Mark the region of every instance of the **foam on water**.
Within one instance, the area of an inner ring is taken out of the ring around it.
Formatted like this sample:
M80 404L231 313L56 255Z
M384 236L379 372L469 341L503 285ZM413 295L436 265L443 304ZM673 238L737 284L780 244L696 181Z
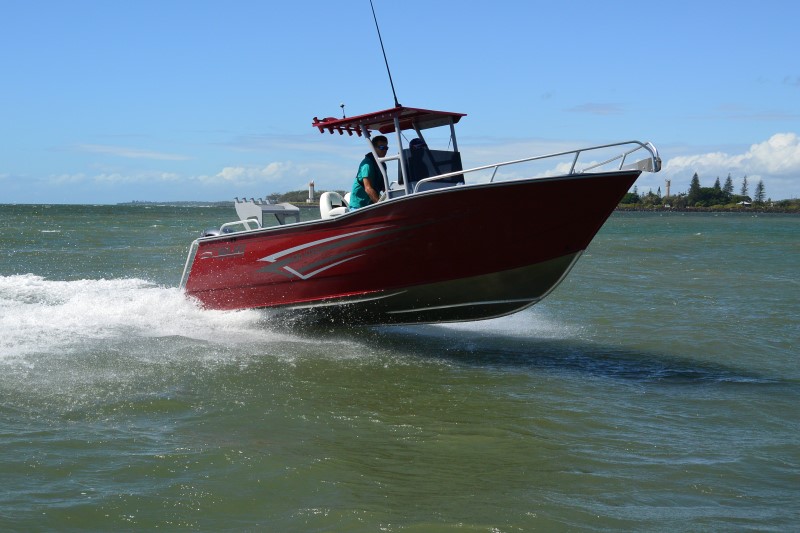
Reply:
M75 349L87 341L120 338L144 338L177 336L199 340L231 343L279 339L282 335L258 326L262 315L254 311L226 312L203 310L178 289L164 287L139 279L57 281L30 274L0 277L0 329L5 333L0 340L0 362L18 360L35 353L64 353Z

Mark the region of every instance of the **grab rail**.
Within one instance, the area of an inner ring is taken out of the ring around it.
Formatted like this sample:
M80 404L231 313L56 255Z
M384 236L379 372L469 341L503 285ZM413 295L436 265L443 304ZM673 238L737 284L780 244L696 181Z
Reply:
M220 227L220 233L229 233L224 231L227 228L242 225L240 226L244 226L244 229L239 231L252 231L261 228L261 225L257 219L253 218L246 219L225 223ZM254 223L254 227L250 227L250 223Z
M661 159L655 146L649 142L644 143L636 140L632 140L554 153L515 160L475 167L470 169L456 171L419 180L415 185L414 192L418 192L422 184L484 170L494 169L488 182L493 182L498 170L502 167L523 163L565 156L574 154L568 174L580 174L606 165L617 160L621 160L617 170L634 169L651 172L659 172L661 168ZM636 147L622 152L600 163L594 163L577 172L575 170L580 156L586 153L603 149L636 144ZM649 153L649 157L625 166L625 161L629 155L643 149Z

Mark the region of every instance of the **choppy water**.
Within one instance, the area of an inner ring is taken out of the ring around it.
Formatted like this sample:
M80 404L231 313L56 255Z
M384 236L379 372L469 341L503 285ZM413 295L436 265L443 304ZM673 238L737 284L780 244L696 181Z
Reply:
M65 206L0 206L0 530L76 530L459 531L788 531L800 523L800 349L800 217L616 213L566 280L544 303L510 318L459 325L299 331L284 328L257 312L200 311L176 289L189 243L201 229L234 218L232 208Z

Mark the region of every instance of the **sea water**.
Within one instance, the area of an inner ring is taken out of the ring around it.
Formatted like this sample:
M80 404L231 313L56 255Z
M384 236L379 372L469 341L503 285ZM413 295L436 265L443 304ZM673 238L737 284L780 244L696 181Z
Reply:
M652 213L614 213L565 282L541 304L513 316L484 322L406 327L289 329L257 311L225 312L202 310L177 289L189 244L203 229L236 218L232 207L0 205L0 530L407 531L788 531L800 524L800 217L783 215Z

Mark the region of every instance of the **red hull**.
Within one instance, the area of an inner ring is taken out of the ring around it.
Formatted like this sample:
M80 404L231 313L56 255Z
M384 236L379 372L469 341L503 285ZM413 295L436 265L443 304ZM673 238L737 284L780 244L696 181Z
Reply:
M635 170L447 188L386 201L336 218L200 239L194 257L190 256L184 290L207 307L217 309L277 308L297 314L356 323L385 324L473 320L509 314L534 304L557 285L641 173Z

